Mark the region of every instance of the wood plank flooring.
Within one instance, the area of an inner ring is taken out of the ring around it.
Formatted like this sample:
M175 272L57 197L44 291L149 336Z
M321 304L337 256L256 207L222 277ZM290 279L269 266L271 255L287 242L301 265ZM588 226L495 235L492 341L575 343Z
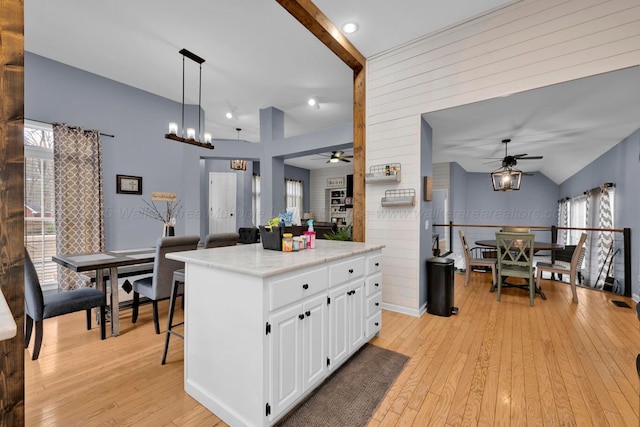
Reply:
M420 318L384 311L382 332L371 343L412 357L371 419L369 426L504 426L547 425L638 426L640 403L635 358L640 351L640 325L633 309L616 307L609 300L623 300L634 308L636 303L626 298L585 289L578 288L579 304L571 303L570 286L558 282L542 281L547 301L536 298L534 307L529 307L528 293L518 289L504 289L501 302L496 302L496 293L488 293L490 274L474 273L468 287L463 287L464 275L455 276L455 304L460 310L458 315L446 318L425 314ZM100 341L98 328L86 331L84 312L45 320L43 347L38 361L30 361L32 345L25 353L26 426L221 426L226 425L183 391L183 341L172 337L167 366L160 365L165 336L153 333L151 306L142 306L138 323L131 325L131 310L121 312L121 336ZM168 303L160 303L163 326Z

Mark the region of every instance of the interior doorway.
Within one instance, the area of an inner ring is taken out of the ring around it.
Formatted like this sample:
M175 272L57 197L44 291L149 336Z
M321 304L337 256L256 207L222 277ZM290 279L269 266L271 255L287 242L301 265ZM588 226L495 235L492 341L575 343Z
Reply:
M231 173L209 172L209 233L227 233L236 231L236 173Z

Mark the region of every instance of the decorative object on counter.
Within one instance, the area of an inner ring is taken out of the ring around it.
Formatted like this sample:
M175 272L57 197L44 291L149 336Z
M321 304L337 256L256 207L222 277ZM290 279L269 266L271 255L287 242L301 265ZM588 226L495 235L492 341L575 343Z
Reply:
M205 142L200 142L201 122L201 110L202 64L206 60L184 48L179 51L182 56L182 107L181 136L178 136L178 124L173 122L169 124L169 133L165 134L165 138L176 141L211 149L215 148L211 143L211 134L204 131L203 140ZM187 129L187 135L185 139L185 124L184 120L185 110L185 96L184 92L185 82L185 57L199 64L199 78L198 101L198 131L196 136L195 129L191 128Z
M307 247L310 249L314 249L315 247L316 232L315 232L313 223L313 219L309 219L307 222L308 228L303 234L308 237Z
M329 234L325 234L324 238L328 240L351 241L353 240L352 235L352 225L350 224L346 226L341 228Z
M365 173L365 182L368 183L401 182L401 163L390 163L386 164L374 165L369 168L369 173Z
M163 198L166 204L166 209L163 214L153 200L149 202L143 199L146 206L140 212L145 216L162 222L164 227L163 230L163 237L175 235L175 229L176 219L182 208L182 204L180 200L175 200L171 201ZM171 195L176 193L167 193Z
M385 190L385 197L381 199L381 205L384 207L409 206L415 206L415 189L398 189L394 190Z
M283 229L277 226L259 226L260 234L260 239L262 243L263 248L271 250L282 251L282 245Z
M282 251L285 252L292 252L293 250L293 235L290 233L284 233L282 239Z

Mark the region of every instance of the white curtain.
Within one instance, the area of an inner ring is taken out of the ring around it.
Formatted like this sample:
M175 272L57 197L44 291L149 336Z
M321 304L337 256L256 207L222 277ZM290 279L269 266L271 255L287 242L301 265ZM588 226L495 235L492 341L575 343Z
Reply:
M304 211L303 210L303 182L301 181L289 179L285 179L286 189L285 195L286 201L286 208L298 207L300 212Z
M102 252L104 248L103 174L101 141L97 130L86 130L61 124L53 124L54 150L55 210L56 234L56 243L58 252L64 254ZM67 268L58 266L58 286L60 290L68 290L83 286L84 282L78 275Z

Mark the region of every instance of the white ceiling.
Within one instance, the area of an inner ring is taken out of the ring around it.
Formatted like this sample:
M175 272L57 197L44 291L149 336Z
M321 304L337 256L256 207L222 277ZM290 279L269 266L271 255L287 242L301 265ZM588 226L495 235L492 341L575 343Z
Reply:
M202 72L202 105L206 115L205 129L218 138L237 139L236 127L242 129L241 137L251 142L259 142L259 109L273 106L285 112L285 136L295 136L352 122L352 71L305 29L274 0L187 0L179 2L164 0L108 1L66 0L26 0L25 5L25 46L26 50L179 102L182 96L182 58L177 52L184 47L205 59ZM348 38L367 57L508 3L504 0L460 0L447 2L440 0L405 0L393 2L385 0L315 0L318 7L338 26L351 19L357 20L360 30ZM479 151L468 149L453 153L447 138L459 142L481 134L469 120L459 120L453 112L428 115L434 127L434 158L438 161L456 160L471 171L471 162L462 158L469 155L481 158L501 149L499 141L509 128L489 127L496 132L484 132L481 143L468 145L478 147ZM197 64L186 60L186 103L197 104ZM445 130L447 120L455 120L459 127L469 129L467 134L450 134ZM333 165L320 161L303 161L298 161L312 169ZM320 101L320 109L307 106L309 96L316 96ZM515 137L509 148L514 153L523 152ZM539 169L552 168L548 154ZM523 117L512 117L516 125L531 114L522 111ZM440 153L440 134L449 148ZM577 110L578 122L566 126L583 128ZM226 111L233 111L236 117L230 120L225 117ZM532 105L536 117L545 111ZM567 164L557 155L560 165ZM506 118L510 108L500 116ZM292 165L297 160L287 159Z
M524 154L545 156L542 160L519 160L516 168L526 172L539 171L559 185L640 127L640 66L627 69L585 78L521 93L431 113L425 114L425 119L433 127L433 163L456 162L469 172L490 172L499 168L506 149L500 141L508 137L512 140L508 145L508 155Z

